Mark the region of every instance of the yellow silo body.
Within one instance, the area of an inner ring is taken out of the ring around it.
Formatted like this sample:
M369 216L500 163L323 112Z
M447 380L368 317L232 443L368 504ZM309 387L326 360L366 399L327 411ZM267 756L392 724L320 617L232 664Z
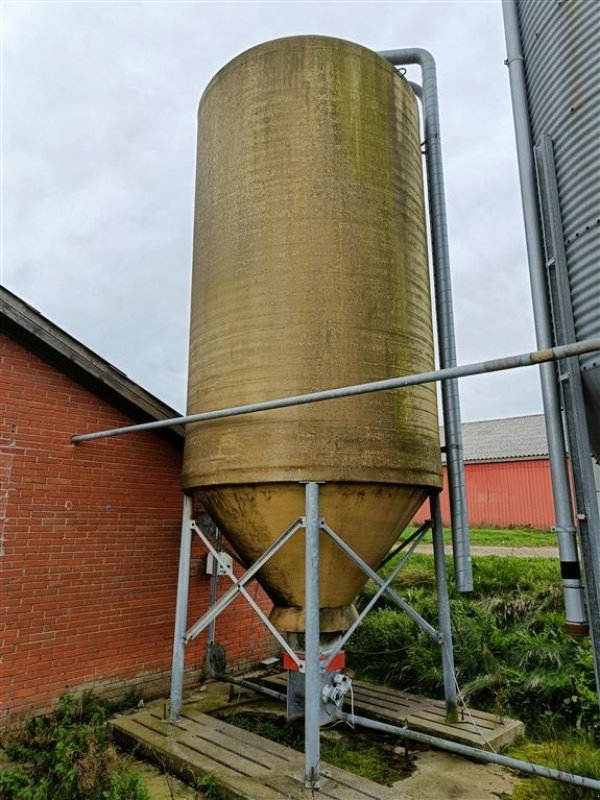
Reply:
M410 85L382 57L356 44L320 36L298 36L262 44L238 56L214 77L201 99L199 121L188 403L189 414L430 370L434 362L418 110ZM321 516L371 567L376 568L432 488L441 486L441 471L435 387L428 385L188 425L183 472L183 488L194 491L247 563L255 560L304 510L304 481L321 481ZM260 571L259 580L275 603L271 618L282 632L304 631L304 545L301 531ZM344 631L354 619L353 601L366 577L331 541L322 537L320 575L321 631Z

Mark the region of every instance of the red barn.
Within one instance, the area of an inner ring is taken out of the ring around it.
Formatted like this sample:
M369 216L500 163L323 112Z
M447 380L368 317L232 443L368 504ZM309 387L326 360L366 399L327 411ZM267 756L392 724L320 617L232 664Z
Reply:
M540 530L550 528L554 523L552 491L544 415L532 415L463 423L462 427L464 448L465 476L469 522L473 528L499 527L529 527ZM450 521L446 468L444 465L444 487L441 502L444 524L448 525ZM428 506L423 506L414 520L420 522L429 517Z
M170 674L182 501L180 484L183 438L182 429L143 433L73 446L69 438L74 434L176 416L175 412L9 292L0 289L1 480L0 505L2 631L0 646L0 715L27 714L49 708L63 692L91 688L104 693L118 693L130 686L151 695L167 690ZM241 598L217 621L217 639L227 647L230 665L240 668L254 663L273 650L272 641ZM205 551L196 543L191 568L190 622L207 610L210 583L204 568ZM206 640L202 637L187 649L187 682L196 680L204 667ZM271 603L256 589L265 609Z

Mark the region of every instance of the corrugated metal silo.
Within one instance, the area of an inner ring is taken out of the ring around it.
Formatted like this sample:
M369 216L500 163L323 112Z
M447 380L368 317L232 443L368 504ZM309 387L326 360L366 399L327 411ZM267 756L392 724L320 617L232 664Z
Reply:
M534 145L540 145L543 136L550 135L553 145L562 224L576 335L578 340L600 336L600 269L598 259L600 248L600 60L598 56L598 44L600 40L600 15L596 0L519 0L517 5L527 86L530 126ZM600 459L600 361L597 352L580 358L591 443L596 457Z

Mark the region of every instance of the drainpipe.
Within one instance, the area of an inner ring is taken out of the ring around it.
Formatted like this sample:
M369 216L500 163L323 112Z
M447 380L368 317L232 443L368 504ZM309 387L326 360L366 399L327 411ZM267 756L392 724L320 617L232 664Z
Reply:
M430 218L439 356L441 368L456 366L456 351L446 211L436 70L434 58L428 51L420 48L398 49L378 53L394 65L418 64L422 71L422 95ZM442 381L442 400L445 436L445 444L452 523L453 549L456 585L459 592L473 591L472 570L464 475L462 432L458 386L456 379Z
M535 166L530 131L525 73L516 0L503 0L503 12L510 84L513 112L532 299L537 344L539 349L553 347L552 327L548 306L545 262L538 205ZM556 524L566 619L566 629L571 635L584 636L588 632L570 486L568 477L561 409L554 364L549 363L540 364L540 376L549 454Z

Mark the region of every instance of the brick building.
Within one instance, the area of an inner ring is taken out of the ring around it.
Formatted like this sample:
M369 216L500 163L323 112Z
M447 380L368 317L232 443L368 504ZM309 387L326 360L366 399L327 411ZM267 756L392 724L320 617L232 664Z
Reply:
M48 709L63 692L91 688L112 694L130 686L151 695L166 691L169 683L182 504L180 484L183 432L179 429L144 433L72 446L71 435L173 416L177 414L5 289L0 289L1 486L0 495L1 576L0 717ZM241 598L217 621L217 640L226 646L230 665L246 666L273 650L271 639ZM209 579L204 573L204 553L198 541L194 546L190 592L190 622L208 608ZM187 648L187 682L196 681L204 666L206 643L203 636ZM270 601L255 587L264 609Z

